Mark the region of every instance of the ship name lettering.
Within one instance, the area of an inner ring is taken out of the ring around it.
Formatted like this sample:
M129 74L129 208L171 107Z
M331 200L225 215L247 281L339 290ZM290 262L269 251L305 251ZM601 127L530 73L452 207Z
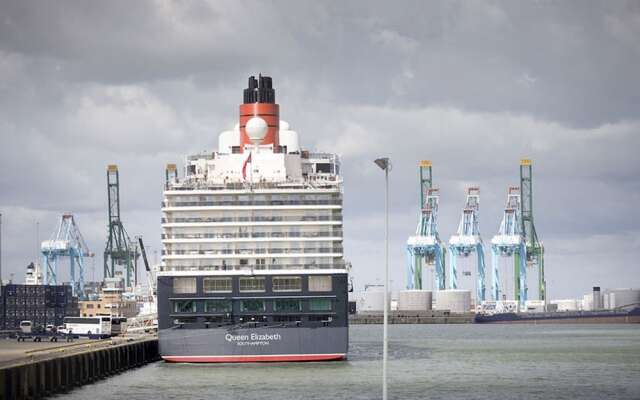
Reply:
M252 333L251 336L251 340L267 341L274 340L276 341L281 340L281 336L279 333L271 334L262 334Z
M229 342L236 341L244 341L249 340L249 336L247 335L234 335L227 333L225 336L225 340Z

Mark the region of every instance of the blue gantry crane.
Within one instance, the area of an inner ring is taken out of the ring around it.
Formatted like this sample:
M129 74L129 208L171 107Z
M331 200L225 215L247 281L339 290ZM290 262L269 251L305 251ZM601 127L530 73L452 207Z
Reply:
M526 276L526 245L524 236L522 231L521 216L521 196L519 187L509 187L508 190L507 200L498 234L493 237L491 242L492 252L492 292L494 300L515 300L520 301L522 305L527 299ZM502 281L499 271L499 259L503 257L513 257L514 263L514 299L507 299L506 281Z
M445 248L439 236L437 227L439 194L438 188L432 188L432 163L428 160L422 160L419 165L420 189L420 216L415 236L409 237L406 248L407 255L406 282L407 289L423 289L423 263L433 266L433 290L440 290L445 289Z
M476 258L476 283L475 287L476 295L476 305L485 300L485 267L484 246L479 229L479 212L480 190L478 187L468 187L465 205L463 209L458 229L456 234L451 236L449 243L449 284L451 289L458 289L458 281L457 260L458 256L466 258L475 252Z
M43 262L45 273L45 284L52 285L58 284L58 262L60 257L68 257L70 265L70 278L74 295L79 296L83 296L84 288L84 275L85 265L84 258L95 256L89 250L78 227L72 214L63 214L57 228L50 239L41 243L41 251L43 258Z

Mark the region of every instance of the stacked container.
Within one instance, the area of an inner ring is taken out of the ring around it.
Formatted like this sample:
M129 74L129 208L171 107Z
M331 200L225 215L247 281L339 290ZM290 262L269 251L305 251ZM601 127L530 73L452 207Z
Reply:
M34 326L43 326L52 325L57 326L62 325L65 316L79 316L79 312L77 298L72 296L71 285L28 285L10 284L3 287L2 294L2 311L0 318L2 329L18 329L21 321L27 320L32 322Z

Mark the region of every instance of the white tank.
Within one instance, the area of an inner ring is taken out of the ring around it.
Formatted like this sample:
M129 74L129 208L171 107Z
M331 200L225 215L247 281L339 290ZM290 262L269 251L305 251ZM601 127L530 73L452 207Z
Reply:
M375 288L371 288L361 293L360 303L358 309L359 312L384 312L384 292L383 288Z
M620 288L618 289L611 289L607 290L605 296L608 296L609 300L609 309L630 309L636 307L640 307L640 289Z
M592 293L583 295L582 301L582 310L585 311L590 311L594 310L593 301L594 296Z
M239 134L234 131L223 131L218 138L218 152L222 153L226 153L230 154L232 151L232 146L239 146L240 144L239 138Z
M425 290L404 290L399 292L398 301L398 311L427 311L432 309L432 292Z
M447 290L440 290L435 293L436 301L436 310L448 310L455 313L469 312L471 309L471 290L453 289L449 289Z

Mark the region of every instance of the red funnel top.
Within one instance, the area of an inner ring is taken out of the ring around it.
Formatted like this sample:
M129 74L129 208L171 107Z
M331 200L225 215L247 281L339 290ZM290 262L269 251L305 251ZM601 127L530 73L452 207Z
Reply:
M260 117L267 123L268 127L267 133L259 145L273 145L274 152L279 152L279 105L275 103L275 92L272 86L272 78L259 75L258 81L254 76L249 77L248 88L244 89L244 103L239 106L240 118L239 122L240 130L240 145L243 152L246 144L253 144L247 134L245 129L247 121L254 117Z

